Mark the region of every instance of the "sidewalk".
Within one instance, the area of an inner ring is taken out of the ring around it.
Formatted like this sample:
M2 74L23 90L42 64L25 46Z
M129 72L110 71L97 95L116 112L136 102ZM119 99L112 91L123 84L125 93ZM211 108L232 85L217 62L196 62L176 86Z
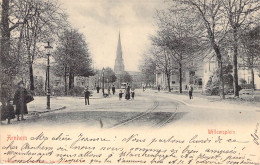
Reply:
M36 96L35 96L33 101L31 103L27 104L29 114L27 115L29 116L34 115L38 115L43 113L52 112L59 110L65 109L66 107L66 105L62 105L64 104L59 103L53 99L51 99L51 109L46 109L47 105L47 101L46 97Z
M241 101L238 99L234 100L230 99L234 97L232 96L226 96L226 98L225 100L221 100L219 96L208 96L202 95L199 93L194 93L193 97L194 98L190 100L188 96L187 92L185 92L182 94L180 94L176 92L172 92L170 93L165 91L161 91L165 96L170 95L174 96L172 97L171 98L184 104L191 107L202 108L212 109L231 110L239 110L243 111L248 110L250 111L255 110L260 112L260 103L252 102Z

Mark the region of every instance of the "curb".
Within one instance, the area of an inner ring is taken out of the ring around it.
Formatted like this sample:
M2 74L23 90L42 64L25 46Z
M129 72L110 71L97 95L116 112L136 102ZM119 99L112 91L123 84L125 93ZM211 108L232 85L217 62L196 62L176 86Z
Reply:
M241 109L230 108L220 107L204 106L205 105L195 105L187 103L184 101L174 98L170 97L172 99L182 103L187 106L197 108L213 109L226 110L231 110L229 109L236 110L245 110L243 108ZM259 110L254 107L252 107L252 109L257 111ZM230 105L232 105L231 103Z
M47 110L38 112L36 111L31 111L33 112L27 115L29 116L38 116L39 114L50 113L48 112L53 112L66 109L66 106L62 106L64 107L54 109L52 110Z

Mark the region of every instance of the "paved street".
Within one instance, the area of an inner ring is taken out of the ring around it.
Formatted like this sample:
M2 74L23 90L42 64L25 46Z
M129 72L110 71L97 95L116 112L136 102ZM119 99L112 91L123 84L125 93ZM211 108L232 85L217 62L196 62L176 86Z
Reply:
M16 119L12 121L12 126L32 126L37 125L56 126L67 125L65 126L78 125L106 129L111 128L115 129L119 127L127 128L146 127L151 128L170 127L176 125L208 125L220 123L245 124L259 122L260 108L253 105L251 107L231 104L228 104L224 102L212 102L195 97L191 100L185 95L170 94L162 91L159 93L154 90L147 90L144 92L141 90L136 90L136 96L134 100L119 100L117 94L108 98L104 98L99 94L94 93L90 100L90 105L84 105L84 97L51 97L51 108L50 112L45 109L46 105L46 97L35 97L35 99L32 103L28 104L29 110L29 114L26 121L16 121Z

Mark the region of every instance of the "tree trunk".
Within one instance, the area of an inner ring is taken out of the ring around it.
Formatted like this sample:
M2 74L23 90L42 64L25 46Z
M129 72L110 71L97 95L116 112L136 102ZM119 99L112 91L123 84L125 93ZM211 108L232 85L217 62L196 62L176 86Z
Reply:
M7 59L9 58L10 42L10 37L9 20L8 22L9 16L9 0L3 0L2 5L2 20L1 18L2 30L1 47L1 66L6 70L8 66Z
M9 16L9 0L3 0L2 3L1 23L2 25L1 42L0 63L1 71L0 75L1 79L0 78L1 84L1 92L3 92L5 93L4 97L2 94L0 95L2 103L8 99L10 99L12 95L12 78L11 74L10 65L9 65L12 59L11 60L9 56L10 46L10 37L9 20L8 22ZM5 83L7 85L2 85Z
M179 92L182 93L182 65L183 64L179 63Z
M73 73L70 72L69 75L69 89L73 89L74 85L74 77Z
M238 42L237 31L236 27L233 31L233 38L234 36L233 47L234 51L233 54L233 79L234 91L234 95L235 97L239 97L238 81L238 69L237 64L238 48Z
M170 73L167 73L166 76L167 76L168 90L170 92L171 92L170 79Z
M255 90L254 77L254 70L252 66L251 68L251 76L252 80L251 81L253 91L254 90Z
M212 44L217 57L218 67L219 71L218 75L219 85L220 83L219 93L221 98L224 99L225 99L224 86L223 71L222 61L222 57L218 46L212 41Z
M67 97L68 92L67 94L67 66L65 66L64 69L64 83L65 91L64 92L66 93L64 93Z
M34 91L34 82L33 71L33 67L31 62L29 65L29 70L30 84L30 90L33 91Z

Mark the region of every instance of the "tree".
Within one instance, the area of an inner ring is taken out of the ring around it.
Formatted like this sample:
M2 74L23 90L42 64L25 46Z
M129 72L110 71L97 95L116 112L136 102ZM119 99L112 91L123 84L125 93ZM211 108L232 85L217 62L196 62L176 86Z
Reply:
M1 16L1 27L0 25L1 31L1 38L0 57L0 66L1 88L1 92L6 94L4 96L1 94L1 101L2 101L11 97L13 76L14 76L16 68L16 64L12 59L14 58L10 57L11 41L11 31L18 27L19 23L19 21L14 23L11 23L12 24L10 27L10 21L11 13L10 4L10 0L3 0L1 4L2 9ZM3 85L6 87L2 88L3 84L9 84L7 85Z
M251 74L252 82L251 80L252 88L255 89L254 74L254 69L258 67L260 64L260 26L256 26L258 27L254 27L254 28L244 32L241 36L240 38L242 46L241 52L241 56L240 57L243 61L244 67L246 67L251 70Z
M154 59L148 55L146 54L144 54L141 61L139 65L139 70L141 71L142 77L142 81L145 82L146 86L149 85L154 84L155 82L155 77L156 63Z
M61 18L65 18L64 12L60 10L56 1L30 0L3 0L1 4L2 9L1 18L1 54L1 73L0 77L4 79L5 83L10 84L10 89L14 88L13 87L13 83L15 76L22 78L23 81L28 75L30 78L30 89L34 91L33 67L32 67L34 60L42 54L40 50L42 42L46 42L47 38L50 38L50 36L54 36L63 23L67 21ZM11 94L9 92L9 97Z
M104 70L104 80L109 83L113 83L116 82L117 78L115 74L115 73L112 68L108 67L107 66Z
M171 70L178 70L179 82L179 92L182 93L182 88L183 74L182 76L184 70L189 70L190 68L191 61L194 61L199 57L197 52L199 47L198 41L193 35L195 25L190 21L188 16L182 13L177 13L170 10L168 11L161 11L158 15L159 24L158 22L159 29L156 36L152 38L154 44L165 49L169 55L170 58L169 61L172 68Z
M222 6L224 7L225 15L229 22L230 30L233 36L232 35L233 56L233 74L234 80L233 78L234 88L234 96L239 96L238 79L238 60L237 62L238 57L239 37L243 29L244 28L245 28L249 25L257 21L259 21L259 14L254 17L255 13L260 9L260 1L252 0L221 0Z
M88 47L87 43L86 43L83 35L76 30L65 30L61 36L59 38L59 43L54 54L54 57L57 64L55 65L56 75L65 77L64 78L65 90L65 94L67 94L67 76L69 79L69 84L68 86L71 90L74 86L74 77L77 76L82 76L86 77L94 75L94 71L91 67L91 62L92 62L88 48Z
M189 10L195 17L195 20L201 23L202 23L201 29L200 33L202 40L200 41L206 41L214 51L216 56L219 70L218 77L218 79L221 85L220 92L219 92L222 99L225 99L224 87L224 83L222 67L222 55L220 49L220 43L225 36L226 34L227 28L227 21L223 18L223 14L221 11L221 7L222 5L220 1L204 0L205 1L189 0L175 0L173 1L178 2L182 5L183 5L185 10Z
M24 44L24 48L27 55L27 63L29 72L30 86L30 90L34 90L33 64L35 59L46 55L40 51L41 44L50 40L52 40L53 36L57 35L59 30L66 25L66 17L64 13L60 10L56 1L48 1L46 2L42 0L35 1L33 0L26 0L17 4L17 7L23 11L16 13L22 15L27 12L31 19L24 20L22 25L19 31L20 34L18 51L20 52L21 46L21 40Z
M123 72L123 74L122 74L118 77L116 78L120 81L118 82L124 82L131 83L133 80L132 76L127 72L125 72L127 71Z

